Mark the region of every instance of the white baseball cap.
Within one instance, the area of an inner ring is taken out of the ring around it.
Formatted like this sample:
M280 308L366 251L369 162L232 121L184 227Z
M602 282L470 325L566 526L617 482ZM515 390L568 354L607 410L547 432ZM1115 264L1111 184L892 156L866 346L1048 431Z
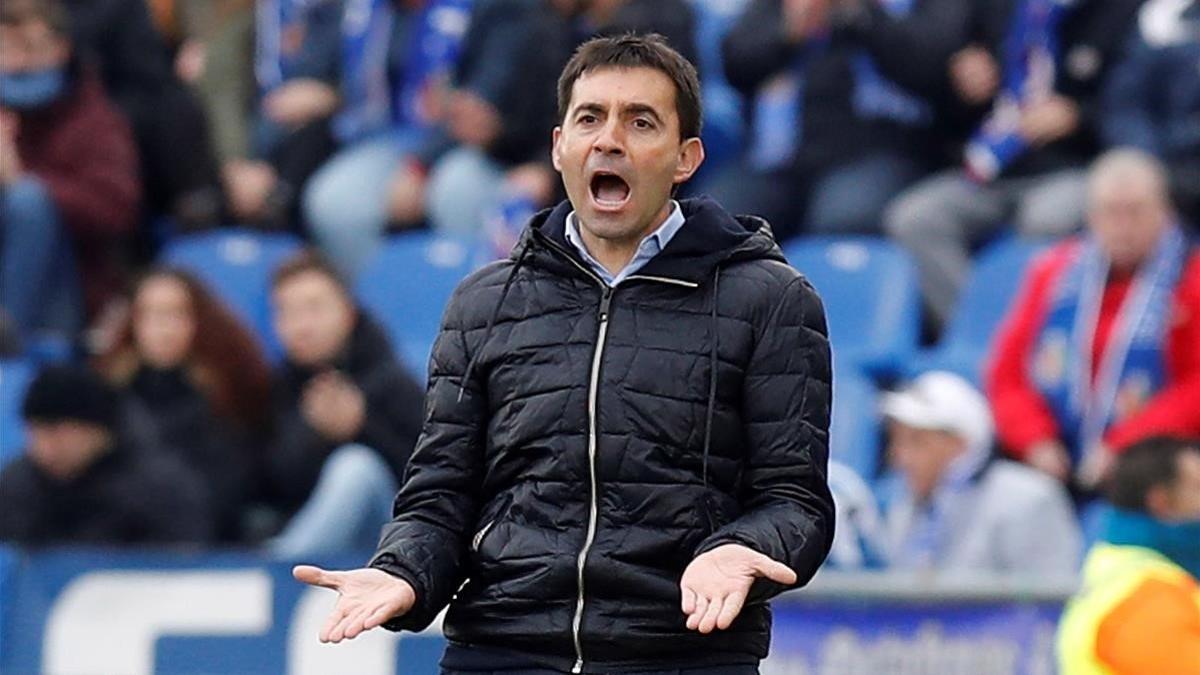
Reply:
M886 417L913 428L946 431L961 437L971 448L981 451L989 450L993 440L994 426L988 401L974 386L961 376L943 371L933 371L922 374L900 391L885 394L881 401L881 412Z

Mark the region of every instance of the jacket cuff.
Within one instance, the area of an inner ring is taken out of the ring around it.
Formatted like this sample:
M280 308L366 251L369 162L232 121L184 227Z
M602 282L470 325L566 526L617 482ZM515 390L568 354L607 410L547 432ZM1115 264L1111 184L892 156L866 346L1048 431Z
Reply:
M433 618L425 605L425 601L428 597L427 590L419 580L419 576L415 574L401 563L394 555L388 552L384 552L375 556L368 564L369 568L377 569L403 580L411 586L415 595L415 601L413 606L407 613L389 620L382 625L385 629L396 632L404 630L415 632L423 630L432 622Z

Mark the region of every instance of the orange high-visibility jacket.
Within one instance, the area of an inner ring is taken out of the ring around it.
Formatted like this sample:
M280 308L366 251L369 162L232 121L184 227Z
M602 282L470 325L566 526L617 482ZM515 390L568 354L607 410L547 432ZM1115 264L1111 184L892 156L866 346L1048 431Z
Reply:
M1058 628L1057 647L1061 675L1200 675L1200 586L1185 570L1157 552L1147 548L1099 543L1091 550L1085 563L1082 589L1068 604Z

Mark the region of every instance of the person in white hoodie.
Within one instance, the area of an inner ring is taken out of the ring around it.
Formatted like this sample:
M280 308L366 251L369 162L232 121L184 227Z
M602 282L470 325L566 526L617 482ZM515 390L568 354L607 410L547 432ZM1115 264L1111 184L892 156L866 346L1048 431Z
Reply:
M888 424L888 459L901 477L899 493L886 510L887 547L890 565L893 569L932 570L943 572L995 572L1054 578L1066 578L1078 572L1083 539L1069 496L1058 483L1037 471L1013 462L993 457L994 426L987 401L977 389L961 377L945 372L929 372L918 377L904 389L884 396L881 407Z

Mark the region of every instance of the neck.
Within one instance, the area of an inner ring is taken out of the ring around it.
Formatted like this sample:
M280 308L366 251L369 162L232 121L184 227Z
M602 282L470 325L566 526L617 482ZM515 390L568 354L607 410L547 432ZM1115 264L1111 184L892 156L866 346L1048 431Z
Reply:
M672 212L672 201L668 200L652 220L646 225L627 237L610 239L596 236L583 224L577 213L576 217L579 222L579 233L588 252L610 273L615 275L633 259L643 239L662 225Z

